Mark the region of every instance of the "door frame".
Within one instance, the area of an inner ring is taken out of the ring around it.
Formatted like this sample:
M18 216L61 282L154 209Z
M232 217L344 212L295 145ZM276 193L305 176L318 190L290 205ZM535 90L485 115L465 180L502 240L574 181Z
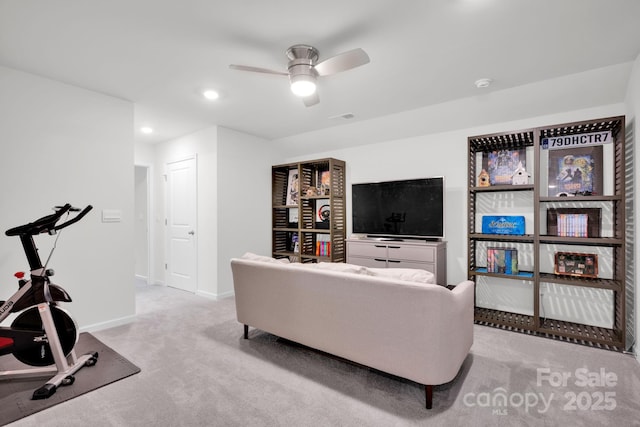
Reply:
M152 252L152 224L151 220L152 216L151 212L152 206L152 185L151 180L152 174L150 165L140 164L134 164L134 172L136 168L143 168L145 172L146 200L146 225L147 229L145 234L146 236L146 247L147 257L146 261L147 267L147 272L146 283L149 284L153 283L154 266ZM134 227L137 222L134 218ZM138 277L134 271L134 275L137 279Z

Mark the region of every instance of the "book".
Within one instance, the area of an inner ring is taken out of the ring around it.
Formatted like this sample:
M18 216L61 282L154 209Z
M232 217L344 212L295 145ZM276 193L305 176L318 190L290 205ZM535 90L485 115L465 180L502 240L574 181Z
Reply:
M487 250L487 272L494 273L512 275L517 275L519 272L517 250L514 248L509 248L489 247Z
M601 208L551 208L547 210L547 219L548 235L566 237L600 237Z
M566 214L562 213L557 215L557 235L564 237L589 237L588 232L588 214Z
M511 185L514 173L518 168L521 162L522 167L526 169L526 152L524 148L523 149L507 150L497 150L483 153L482 167L489 175L489 185Z

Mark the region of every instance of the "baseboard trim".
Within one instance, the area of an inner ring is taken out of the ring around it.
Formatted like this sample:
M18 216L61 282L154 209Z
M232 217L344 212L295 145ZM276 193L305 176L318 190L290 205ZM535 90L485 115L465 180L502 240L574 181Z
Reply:
M205 291L198 291L200 290L196 291L196 295L215 300L219 300L227 298L235 295L233 291L229 291L221 294L217 294Z
M132 316L127 316L120 318L85 326L79 328L79 332L96 332L102 330L111 328L131 323L136 319L136 315L130 315Z

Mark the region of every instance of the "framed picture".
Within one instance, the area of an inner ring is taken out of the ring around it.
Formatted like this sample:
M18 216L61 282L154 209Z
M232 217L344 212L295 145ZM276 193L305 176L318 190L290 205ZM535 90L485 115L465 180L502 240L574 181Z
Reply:
M519 167L526 168L526 152L524 148L523 149L507 150L500 150L483 153L482 168L489 174L489 185L511 185L513 176L516 171Z
M562 252L555 252L555 263L554 273L558 275L565 275L590 278L596 278L598 273L597 254L576 253Z
M553 208L547 210L547 234L552 236L573 237L600 237L601 208Z
M330 184L331 172L329 171L323 171L321 174L320 186L322 193L322 195L329 195L330 191Z
M553 197L563 197L581 195L585 196L592 195L603 195L602 146L588 146L590 147L571 148L565 149L549 150L549 157L548 196Z
M289 171L287 188L286 201L286 205L297 205L299 200L299 178L297 169L290 169Z
M316 200L315 219L315 228L329 228L330 220L330 215L331 211L330 206L330 199L320 199Z

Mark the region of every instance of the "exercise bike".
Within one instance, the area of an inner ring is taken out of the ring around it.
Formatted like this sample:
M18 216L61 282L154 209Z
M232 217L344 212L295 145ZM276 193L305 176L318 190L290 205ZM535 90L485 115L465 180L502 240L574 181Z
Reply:
M84 366L93 366L97 361L99 353L93 351L77 358L74 349L79 336L77 325L67 311L59 307L60 302L71 302L71 298L63 288L52 283L50 277L54 275L54 271L46 267L56 247L58 235L44 266L43 266L33 237L44 232L54 236L59 231L79 221L92 209L91 204L82 210L67 204L55 208L55 213L43 217L31 223L12 228L6 231L6 235L19 237L30 267L30 278L25 278L23 271L15 274L18 281L18 290L7 301L0 301L0 322L4 321L11 313L19 313L9 327L0 327L0 356L12 354L21 362L34 368L16 370L0 371L0 379L33 378L53 375L43 386L34 391L32 399L45 399L54 394L60 385L71 385L75 380L74 374ZM69 217L72 211L77 213L65 222L57 224L65 213Z

